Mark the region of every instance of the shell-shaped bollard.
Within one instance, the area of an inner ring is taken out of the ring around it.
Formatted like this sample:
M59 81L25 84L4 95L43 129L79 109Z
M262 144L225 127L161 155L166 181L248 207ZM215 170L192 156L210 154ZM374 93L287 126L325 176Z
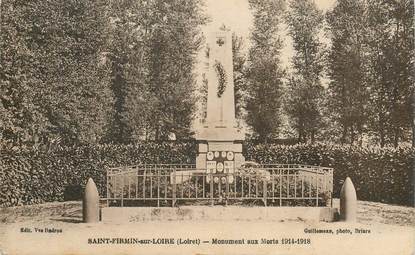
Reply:
M99 196L97 188L92 178L89 178L85 188L83 200L83 222L86 223L90 223L99 222Z
M347 177L341 189L340 196L340 218L342 221L349 222L356 222L357 216L357 197L355 188L350 178L348 177Z

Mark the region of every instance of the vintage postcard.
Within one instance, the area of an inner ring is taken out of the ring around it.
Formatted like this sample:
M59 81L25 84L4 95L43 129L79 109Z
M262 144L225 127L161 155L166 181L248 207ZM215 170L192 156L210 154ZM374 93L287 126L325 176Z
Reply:
M414 2L410 0L379 1L373 0L40 0L34 1L0 0L0 255L49 254L207 254L328 255L337 254L415 255L414 163L415 151L414 53Z

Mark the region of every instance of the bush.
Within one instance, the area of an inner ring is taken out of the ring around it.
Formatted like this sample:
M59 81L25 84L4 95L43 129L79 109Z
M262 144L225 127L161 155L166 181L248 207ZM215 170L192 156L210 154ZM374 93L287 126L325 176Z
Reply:
M356 189L357 195L359 200L363 200L413 206L414 191L412 186L413 174L413 164L415 156L415 152L413 148L367 147L348 146L329 144L300 144L291 146L267 144L262 144L252 145L248 143L244 145L246 160L259 162L264 164L269 163L304 164L323 166L334 168L334 197L339 197L341 187L344 180L349 176L352 180Z
M163 143L147 142L133 145L104 145L73 147L62 148L54 151L44 151L34 150L22 152L10 151L2 151L0 155L0 206L10 206L57 201L62 201L66 199L80 198L76 186L84 187L89 177L93 178L101 195L105 193L105 168L110 167L148 163L194 163L196 148L194 143L171 143L167 142Z
M79 186L84 187L88 178L92 177L97 185L100 194L105 194L106 187L105 172L106 167L110 167L146 163L189 163L194 164L196 151L196 143L192 142L183 143L169 142L158 143L150 142L144 142L139 144L129 145L106 145L70 147L52 151L45 151L35 150L22 152L10 151L2 151L0 155L0 206L10 206L48 202L79 198ZM334 196L338 198L343 181L347 176L351 178L356 188L358 199L364 200L413 206L413 197L414 193L412 189L414 150L410 148L384 148L372 147L368 148L323 144L307 145L303 144L290 146L282 145L246 143L244 147L246 160L262 163L284 163L317 165L334 168Z

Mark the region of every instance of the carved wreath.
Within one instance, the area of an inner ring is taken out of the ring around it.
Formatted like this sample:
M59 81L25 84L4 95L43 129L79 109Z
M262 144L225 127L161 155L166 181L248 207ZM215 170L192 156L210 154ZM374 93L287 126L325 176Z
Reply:
M216 61L214 65L215 70L218 77L218 83L217 96L220 98L223 94L226 88L226 74L225 70L223 66L220 62Z

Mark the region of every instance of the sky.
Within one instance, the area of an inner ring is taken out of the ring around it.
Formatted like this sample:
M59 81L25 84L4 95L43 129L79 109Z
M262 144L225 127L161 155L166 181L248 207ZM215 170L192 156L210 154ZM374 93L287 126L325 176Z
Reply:
M223 23L238 35L244 37L248 42L253 20L251 12L249 8L248 0L205 0L206 5L205 7L206 13L210 16L211 22L203 28L203 32L207 35L212 31L217 30ZM293 54L293 51L291 45L291 39L286 34L286 30L283 26L283 31L282 31L285 43L282 53L282 61L284 66L288 66L290 59ZM314 0L318 7L324 11L326 11L334 6L335 0ZM247 44L245 50L247 50L249 44Z

